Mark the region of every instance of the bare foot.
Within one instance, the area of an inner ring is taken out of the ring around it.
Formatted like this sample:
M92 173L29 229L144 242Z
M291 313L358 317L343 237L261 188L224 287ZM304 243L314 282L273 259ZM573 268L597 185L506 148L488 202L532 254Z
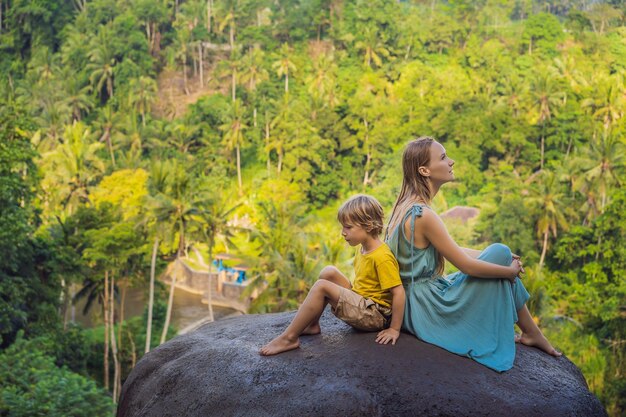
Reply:
M528 346L536 347L551 355L557 357L561 357L562 353L557 351L550 343L544 335L540 331L536 334L531 335L523 333L520 335L515 335L515 343L521 343Z
M299 338L294 341L289 339L285 336L281 334L281 335L277 337L267 344L260 349L259 353L264 356L276 355L280 353L298 348L300 345Z
M321 329L319 323L312 323L306 327L302 332L301 335L316 335L321 333Z

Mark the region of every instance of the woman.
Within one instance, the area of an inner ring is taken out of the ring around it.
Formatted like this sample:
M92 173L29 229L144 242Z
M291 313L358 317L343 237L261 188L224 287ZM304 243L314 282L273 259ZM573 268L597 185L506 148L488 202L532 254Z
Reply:
M387 227L387 241L399 263L401 276L407 296L403 328L421 339L457 354L469 357L490 368L502 372L513 367L516 341L531 346L535 346L553 356L560 356L534 322L525 304L530 296L517 276L523 271L522 261L503 244L491 245L482 252L459 247L448 233L441 219L429 206L441 186L454 179L453 167L454 161L447 156L443 146L428 136L409 142L403 154L403 183ZM460 272L444 277L444 258L456 266ZM514 322L523 330L521 336L515 337Z

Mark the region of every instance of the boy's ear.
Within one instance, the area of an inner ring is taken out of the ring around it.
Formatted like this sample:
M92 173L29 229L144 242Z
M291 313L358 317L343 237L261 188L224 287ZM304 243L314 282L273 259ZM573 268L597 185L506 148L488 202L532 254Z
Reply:
M430 176L430 172L428 168L424 166L420 166L418 169L419 174L425 177L426 177Z

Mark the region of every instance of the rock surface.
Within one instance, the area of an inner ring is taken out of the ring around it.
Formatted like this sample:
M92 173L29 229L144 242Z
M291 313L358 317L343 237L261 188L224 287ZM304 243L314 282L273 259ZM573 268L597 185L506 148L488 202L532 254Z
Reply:
M282 331L294 316L294 312L274 314L241 316L206 325L192 333L178 337L153 350L139 362L124 384L117 413L117 417L158 416L497 416L607 416L597 397L590 393L581 372L567 358L553 358L536 349L518 345L514 369L500 374L474 362L418 340L409 334L402 334L396 346L374 344L374 334L358 332L335 318L327 310L321 319L322 335L301 337L301 348L272 357L262 357L257 353L260 347Z

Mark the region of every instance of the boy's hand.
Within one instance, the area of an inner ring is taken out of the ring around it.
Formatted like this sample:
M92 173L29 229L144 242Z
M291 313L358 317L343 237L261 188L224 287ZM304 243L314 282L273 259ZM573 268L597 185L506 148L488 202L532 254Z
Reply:
M400 331L390 328L378 332L375 342L382 344L387 344L390 342L394 346L400 335Z

